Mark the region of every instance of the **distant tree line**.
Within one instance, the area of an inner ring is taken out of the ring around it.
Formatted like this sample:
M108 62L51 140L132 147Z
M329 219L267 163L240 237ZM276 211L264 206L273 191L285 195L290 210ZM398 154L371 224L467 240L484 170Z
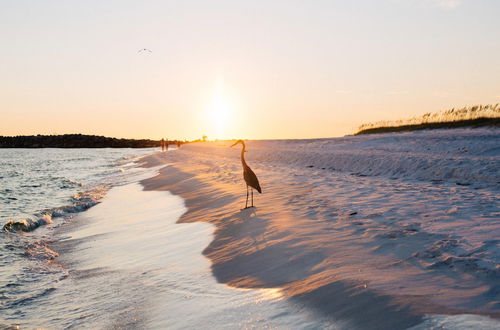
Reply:
M160 141L147 139L122 139L91 135L73 134L66 134L64 135L42 135L20 136L0 136L0 148L146 148L157 147L160 145Z

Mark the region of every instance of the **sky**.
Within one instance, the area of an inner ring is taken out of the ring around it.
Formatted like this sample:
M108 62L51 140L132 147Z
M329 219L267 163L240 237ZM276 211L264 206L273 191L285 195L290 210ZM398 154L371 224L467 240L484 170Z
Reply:
M195 139L207 134L209 139L222 138L266 139L335 137L354 133L359 125L366 122L403 119L424 113L477 104L495 104L500 102L500 1L492 0L289 0L219 1L197 0L169 1L92 0L78 1L0 0L0 135L56 134L77 133L129 138L146 138ZM145 47L152 52L138 52Z

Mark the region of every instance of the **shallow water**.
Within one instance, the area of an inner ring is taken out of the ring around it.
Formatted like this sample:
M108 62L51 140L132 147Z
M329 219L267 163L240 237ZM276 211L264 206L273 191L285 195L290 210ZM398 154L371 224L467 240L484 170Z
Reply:
M42 225L32 232L8 232L0 231L0 324L10 320L23 319L39 298L51 294L54 290L54 285L66 276L66 270L53 265L52 261L58 254L47 246L54 240L53 233L54 228L71 219L75 214L97 204L111 186L132 180L145 171L138 169L133 160L139 156L151 153L154 149L0 149L0 226L4 226L8 221L35 224L32 228Z
M151 153L153 149L64 149L48 148L46 149L0 149L0 210L0 221L2 225L9 219L15 219L32 218L44 210L65 206L74 202L73 196L85 191L95 189L97 193L99 187L119 181L114 179L126 170L136 166L131 160L141 155Z
M10 323L30 327L39 326L50 328L144 328L154 329L211 328L223 329L246 328L339 328L340 324L319 318L282 300L278 289L236 290L217 283L211 275L209 261L202 256L201 252L211 240L212 226L204 223L176 224L177 220L185 211L182 199L167 192L144 191L138 183L112 188L100 204L77 216L72 225L60 228L56 233L55 242L50 246L61 255L53 263L45 265L57 274L50 286L27 307L23 305L22 318L15 320L15 313L6 320Z

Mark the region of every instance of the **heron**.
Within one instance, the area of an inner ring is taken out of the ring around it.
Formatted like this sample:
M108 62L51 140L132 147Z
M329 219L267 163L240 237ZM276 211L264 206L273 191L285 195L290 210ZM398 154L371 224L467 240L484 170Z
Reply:
M238 144L242 145L241 155L241 159L243 170L243 177L246 183L247 192L246 193L246 198L245 209L249 208L248 206L249 188L250 186L251 196L251 206L249 207L254 207L253 202L253 189L257 190L259 193L263 193L259 183L257 176L247 164L244 157L244 153L246 152L246 148L245 144L243 140L238 140L230 147L232 147Z

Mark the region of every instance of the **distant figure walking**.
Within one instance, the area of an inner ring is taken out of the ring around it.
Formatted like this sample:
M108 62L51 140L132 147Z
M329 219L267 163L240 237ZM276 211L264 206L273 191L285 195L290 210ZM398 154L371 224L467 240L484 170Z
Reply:
M165 140L165 151L168 151L169 145L169 144L168 140Z
M249 207L254 207L253 200L253 189L256 189L260 194L262 191L257 177L250 167L247 164L244 158L244 153L246 152L246 148L245 144L243 140L239 140L230 147L232 147L238 144L242 144L241 157L241 161L243 169L243 176L247 187L247 191L245 209L249 208L248 205L248 197L249 193L248 189L250 186L251 196L251 206Z
M163 138L162 137L160 144L161 144L162 152L164 151L165 147L165 142Z

